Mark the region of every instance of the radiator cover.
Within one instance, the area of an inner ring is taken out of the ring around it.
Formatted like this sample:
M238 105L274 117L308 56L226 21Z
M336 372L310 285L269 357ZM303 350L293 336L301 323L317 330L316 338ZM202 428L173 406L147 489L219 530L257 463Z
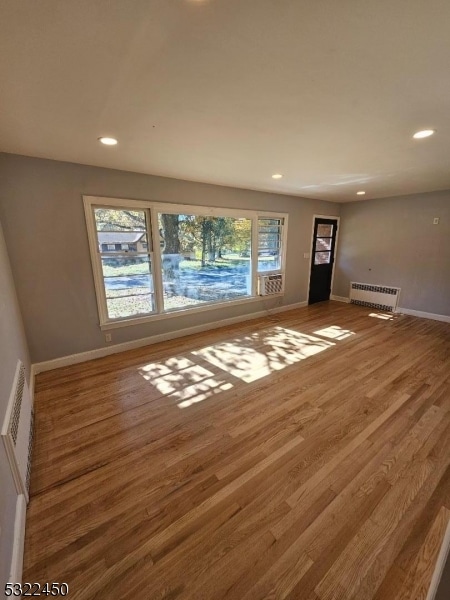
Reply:
M10 466L12 475L18 494L23 494L28 502L29 496L31 457L33 443L34 421L34 414L28 385L26 381L24 364L18 361L5 417L2 428L1 435Z
M400 292L400 288L389 286L362 283L358 282L351 282L350 287L350 301L351 303L378 309L388 312L394 312L397 306Z

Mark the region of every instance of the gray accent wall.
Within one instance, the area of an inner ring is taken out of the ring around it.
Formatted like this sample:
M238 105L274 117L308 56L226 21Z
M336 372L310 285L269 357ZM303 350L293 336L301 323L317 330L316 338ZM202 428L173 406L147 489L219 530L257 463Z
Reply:
M252 313L283 304L287 305L306 301L309 277L309 260L302 257L305 252L310 252L313 214L339 215L339 204L288 196L191 182L167 178L0 153L0 216L2 220L33 363L105 347L104 332L100 331L82 199L82 194L218 207L287 212L289 216L286 289L283 299L258 299L254 302L111 330L114 343L125 342Z
M351 281L401 287L399 307L411 310L450 316L450 190L414 195L341 204L341 223L333 289L335 296L349 297L349 285ZM434 217L440 218L439 225L433 225Z
M18 360L22 360L26 368L28 383L30 374L30 361L20 312L2 229L0 222L0 427L3 423ZM4 591L4 586L8 579L12 555L14 526L17 496L16 490L3 444L0 441L0 585L0 590Z

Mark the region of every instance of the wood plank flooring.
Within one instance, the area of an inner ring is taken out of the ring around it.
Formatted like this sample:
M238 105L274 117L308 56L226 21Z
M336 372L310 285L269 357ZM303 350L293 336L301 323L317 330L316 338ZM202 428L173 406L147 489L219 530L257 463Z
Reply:
M450 513L450 324L404 316L385 316L372 309L329 302L40 374L36 382L36 435L27 526L24 581L68 582L71 600L111 599L176 600L265 599L338 600L400 600L425 598Z

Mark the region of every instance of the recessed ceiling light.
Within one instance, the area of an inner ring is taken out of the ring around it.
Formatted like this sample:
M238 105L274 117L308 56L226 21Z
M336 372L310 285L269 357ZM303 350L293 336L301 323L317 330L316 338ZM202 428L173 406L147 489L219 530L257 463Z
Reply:
M276 179L280 179L284 176L283 175L278 173L271 176L273 177L271 178Z
M112 146L117 145L118 141L117 139L110 137L99 137L98 139L101 143L105 145Z
M366 192L361 190L362 191L358 191L357 194L358 195L365 195Z
M435 133L435 130L431 129L424 129L426 130L421 130L417 132L413 135L413 138L418 139L425 138L431 136Z

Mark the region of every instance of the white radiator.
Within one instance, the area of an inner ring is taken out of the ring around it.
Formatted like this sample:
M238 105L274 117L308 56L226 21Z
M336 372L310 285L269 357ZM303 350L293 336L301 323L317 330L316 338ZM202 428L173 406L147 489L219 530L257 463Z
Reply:
M378 309L388 312L394 312L397 305L400 292L400 288L378 285L368 284L355 282L351 282L350 287L350 302L356 304Z
M258 278L258 291L259 295L263 296L282 293L284 288L284 280L282 274L276 274L272 275L263 275Z
M10 465L12 474L18 494L24 494L28 503L29 497L30 471L33 436L33 429L34 413L28 386L26 381L24 364L18 361L12 388L2 429L1 434Z

